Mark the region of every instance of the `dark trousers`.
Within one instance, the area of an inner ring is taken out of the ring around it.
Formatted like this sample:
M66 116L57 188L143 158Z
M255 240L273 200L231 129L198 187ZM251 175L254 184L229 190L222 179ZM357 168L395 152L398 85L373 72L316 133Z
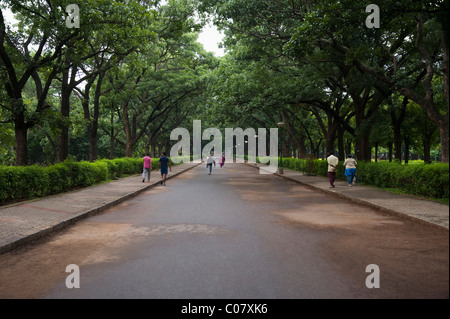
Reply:
M335 176L336 178L336 172L328 172L328 174L330 186L334 186Z
M214 164L211 163L209 164L207 164L208 169L209 173L210 175L212 171L212 165Z

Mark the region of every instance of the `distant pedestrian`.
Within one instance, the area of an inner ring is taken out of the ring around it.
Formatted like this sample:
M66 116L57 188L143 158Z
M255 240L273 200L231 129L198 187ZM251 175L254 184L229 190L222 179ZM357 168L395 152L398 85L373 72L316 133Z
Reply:
M328 174L330 186L330 188L335 188L334 182L335 182L336 173L339 162L339 160L334 154L334 152L329 152L328 155L327 159L328 165Z
M214 157L214 153L212 152L211 151L210 156L207 157L207 166L206 166L209 172L208 176L209 175L211 175L212 171L212 166L216 164Z
M146 153L144 158L143 159L143 168L142 181L144 184L146 175L148 176L148 181L150 181L151 175L152 163L151 163L152 161L149 155L149 153Z
M163 156L159 159L161 174L161 179L160 184L165 186L166 185L166 181L169 168L171 172L171 167L169 158L167 157L165 152L163 152Z
M345 166L345 175L347 179L349 187L352 187L354 178L355 178L356 174L356 169L357 163L352 154L349 154L343 165Z
M221 169L224 165L225 161L225 153L223 153L221 157L220 165Z

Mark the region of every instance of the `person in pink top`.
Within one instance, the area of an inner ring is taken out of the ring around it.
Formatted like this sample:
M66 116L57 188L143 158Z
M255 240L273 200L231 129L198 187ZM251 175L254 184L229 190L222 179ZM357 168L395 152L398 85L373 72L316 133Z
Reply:
M143 159L144 165L142 177L142 181L144 184L146 175L148 175L148 181L150 181L152 165L151 163L152 161L148 153L146 153L144 158Z
M220 164L221 169L224 165L225 161L225 153L222 153Z

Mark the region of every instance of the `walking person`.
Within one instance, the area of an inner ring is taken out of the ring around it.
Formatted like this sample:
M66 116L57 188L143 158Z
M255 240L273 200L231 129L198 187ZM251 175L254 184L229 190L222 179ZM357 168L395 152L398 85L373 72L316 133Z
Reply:
M161 174L161 179L160 184L165 186L166 185L166 181L169 168L171 172L171 167L169 158L166 156L166 152L163 152L163 156L159 159Z
M152 164L151 163L152 161L149 155L149 153L146 153L144 158L143 159L143 168L142 181L144 184L146 175L148 176L148 181L150 181L151 175Z
M211 175L212 171L212 167L214 163L214 167L216 163L213 156L214 156L214 153L212 152L211 151L210 156L207 157L207 166L209 173L208 175Z
M347 179L349 187L352 187L354 178L355 178L356 173L356 169L357 163L352 154L349 154L343 165L345 166L345 175Z
M222 153L220 165L221 169L224 165L225 161L225 153Z
M335 182L336 173L339 162L339 160L334 154L334 152L329 152L328 155L327 159L328 167L328 174L330 186L330 188L335 188L334 182Z

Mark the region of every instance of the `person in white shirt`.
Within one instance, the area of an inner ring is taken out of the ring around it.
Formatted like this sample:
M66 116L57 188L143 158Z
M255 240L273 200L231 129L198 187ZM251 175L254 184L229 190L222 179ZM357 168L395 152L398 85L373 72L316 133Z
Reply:
M338 158L334 155L334 152L329 152L328 155L327 159L328 165L328 174L330 186L330 188L335 188L334 181L335 181L336 173L339 162Z
M210 156L207 157L207 166L209 173L208 175L211 175L212 171L212 167L214 163L214 167L215 166L214 153L212 152L211 151Z
M343 165L345 166L345 175L347 179L350 188L351 186L352 188L354 178L355 178L356 173L356 169L357 163L352 154L349 154Z

